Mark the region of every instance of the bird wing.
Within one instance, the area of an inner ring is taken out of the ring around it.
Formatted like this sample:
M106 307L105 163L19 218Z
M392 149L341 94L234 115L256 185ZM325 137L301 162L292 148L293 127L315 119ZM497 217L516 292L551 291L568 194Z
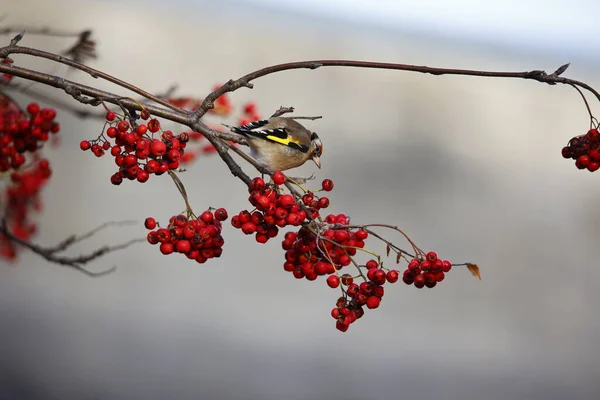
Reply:
M231 127L232 131L241 135L254 137L281 144L298 150L304 153L309 152L309 147L298 140L293 139L289 134L288 130L284 127L269 127L269 120L262 120L260 121L255 121L239 127Z

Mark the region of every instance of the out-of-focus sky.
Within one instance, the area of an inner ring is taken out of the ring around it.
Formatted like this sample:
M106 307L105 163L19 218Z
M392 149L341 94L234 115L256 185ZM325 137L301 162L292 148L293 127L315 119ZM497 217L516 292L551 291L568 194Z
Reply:
M596 57L600 50L600 31L597 20L600 10L600 4L594 0L576 0L567 2L559 0L507 0L497 1L461 0L370 0L298 0L292 1L270 0L226 0L225 3L231 3L237 6L243 3L251 7L259 7L303 14L305 16L316 16L356 24L366 24L388 29L414 32L431 36L443 36L447 38L516 47L531 50L563 50L578 56ZM183 6L194 7L204 1L175 0L170 3L179 3ZM253 24L250 18L247 25Z
M457 268L434 290L420 290L400 284L388 287L382 307L370 312L345 334L336 331L329 313L339 294L322 281L298 281L284 271L280 238L262 246L226 223L224 256L200 266L179 255L161 256L157 248L145 244L107 256L90 267L97 270L117 264L117 273L94 280L25 253L14 268L0 264L0 399L217 399L304 400L308 399L591 400L600 399L600 349L598 345L600 290L599 174L580 171L560 156L560 149L572 137L589 129L589 117L578 93L568 86L549 86L530 81L422 75L395 71L322 68L315 71L291 71L256 80L254 90L243 88L230 96L238 109L247 100L257 101L264 116L282 105L294 105L299 114L325 116L305 124L318 132L326 146L321 171L309 165L293 173L334 179L330 212L351 214L354 223L387 222L400 225L420 246L453 260L479 262L484 280L476 281L466 270ZM226 1L108 1L29 0L7 2L8 23L95 30L100 57L89 64L150 91L159 92L178 82L181 95L203 95L215 84L265 66L292 60L323 58L345 58L499 70L548 69L590 52L570 67L566 75L599 86L595 17L600 7L590 2L526 2L466 6L463 0L432 7L433 2L390 2L382 13L373 0L361 10L333 0L319 2L320 11L299 1L274 4ZM79 150L79 141L99 135L103 121L81 120L61 110L62 146L46 149L55 175L44 192L44 211L39 216L38 244L50 245L75 232L84 232L108 220L138 219L140 225L107 231L73 249L75 254L147 234L140 221L149 215L165 221L184 206L171 181L157 177L142 185L129 181L116 188L108 180L116 167L109 157L98 159ZM181 174L194 210L225 206L233 214L249 207L246 188L232 177L218 157L203 157ZM30 35L20 44L51 50L62 49L65 44ZM15 56L16 62L63 74L64 70L25 56ZM122 93L118 88L72 71L68 78ZM371 250L384 251L383 244L369 240Z

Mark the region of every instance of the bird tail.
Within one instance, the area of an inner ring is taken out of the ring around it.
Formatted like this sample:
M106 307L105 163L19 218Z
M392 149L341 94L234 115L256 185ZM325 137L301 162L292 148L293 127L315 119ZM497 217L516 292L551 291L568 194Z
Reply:
M238 127L225 124L222 123L222 125L228 128L233 132L242 135L246 137L251 136L261 136L263 135L258 135L251 130L259 128L267 124L269 120L261 120L259 121L255 121Z

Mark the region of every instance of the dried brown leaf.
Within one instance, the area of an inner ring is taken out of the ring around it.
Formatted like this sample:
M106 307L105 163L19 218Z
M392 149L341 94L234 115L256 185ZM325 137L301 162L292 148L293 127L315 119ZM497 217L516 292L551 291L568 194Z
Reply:
M475 264L470 263L466 263L466 265L467 269L471 272L473 276L480 280L481 280L480 270L478 266Z
M389 245L390 244L386 245L386 256L389 257L390 251L391 249Z

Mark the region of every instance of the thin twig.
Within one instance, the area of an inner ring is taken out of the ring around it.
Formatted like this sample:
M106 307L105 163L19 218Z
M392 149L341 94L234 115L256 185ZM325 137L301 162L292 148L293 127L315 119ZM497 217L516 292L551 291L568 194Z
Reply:
M552 85L559 83L576 85L589 91L600 101L600 93L585 83L575 80L558 76L566 70L569 64L564 64L553 73L549 74L542 70L536 70L521 72L508 72L429 67L406 64L348 60L313 60L285 63L263 68L245 75L236 80L230 80L222 86L208 95L203 101L200 107L191 114L194 119L199 119L207 112L214 107L214 101L225 93L231 92L243 87L253 88L251 81L274 73L296 69L314 69L331 66L398 70L415 72L436 75L455 75L484 77L529 79Z
M0 35L6 35L11 33L20 32L25 32L29 35L41 35L59 37L66 37L73 38L78 37L83 33L80 31L73 31L59 30L54 28L44 27L18 26L12 26L8 27L0 28Z
M134 85L121 80L103 72L56 54L51 53L36 49L14 45L10 45L0 49L0 58L5 58L12 54L23 54L48 59L58 63L64 64L87 73L94 78L101 78L131 91L139 95L165 107L178 112L184 112L186 111L174 105L163 99L157 97L145 91Z
M74 244L80 242L89 238L101 231L109 227L115 226L117 227L130 225L134 225L138 224L138 221L130 221L112 221L106 222L91 230L83 234L79 235L72 235L67 238L53 248L46 249L54 253L63 251Z
M24 247L37 254L49 262L69 267L83 273L88 276L95 277L106 275L115 271L115 266L103 271L97 272L90 271L82 266L108 253L124 249L134 244L146 241L146 238L134 239L118 245L110 246L104 246L86 255L81 255L73 257L55 255L58 252L57 247L43 247L22 239L14 235L8 228L5 219L0 220L0 234L4 235L9 240L18 245Z

